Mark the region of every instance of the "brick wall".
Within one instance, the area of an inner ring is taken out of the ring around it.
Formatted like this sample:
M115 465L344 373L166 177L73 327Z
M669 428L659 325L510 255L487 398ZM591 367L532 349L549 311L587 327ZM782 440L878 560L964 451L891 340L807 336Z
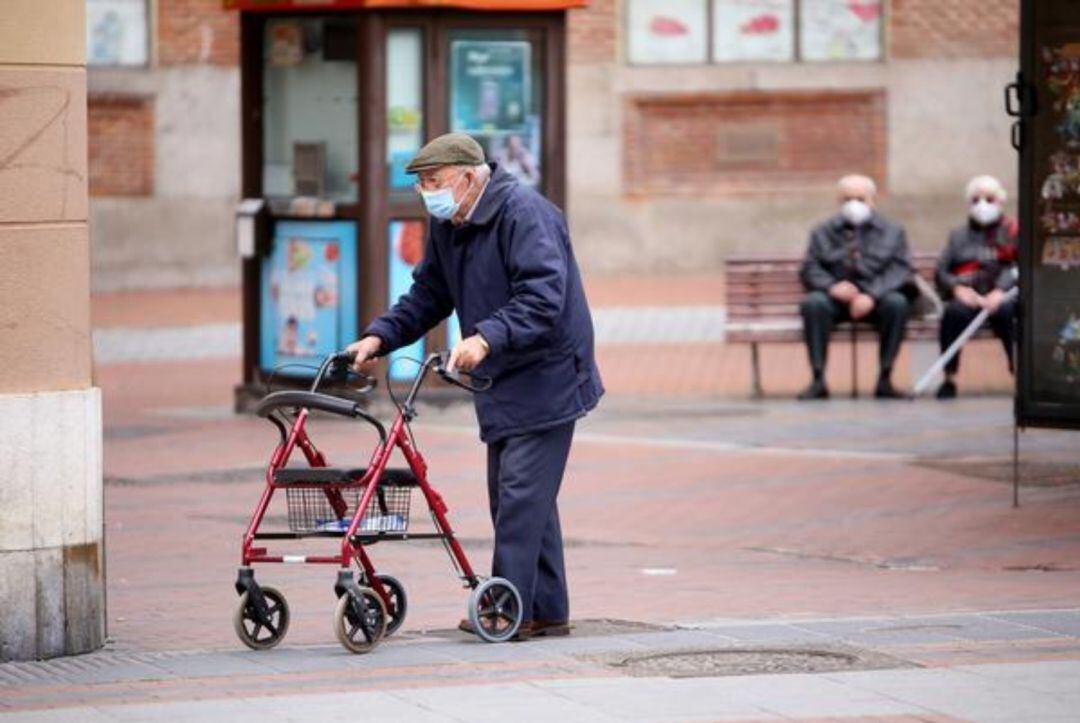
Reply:
M90 196L149 196L154 191L154 121L153 102L150 98L118 96L91 96L88 103L89 173Z
M617 23L616 0L592 0L588 7L569 11L567 22L567 60L569 64L588 64L611 63L615 61L616 55Z
M159 62L163 65L201 63L221 65L238 65L239 26L238 22L239 12L222 10L222 0L160 0L158 4L158 21L157 34Z
M877 91L860 92L754 92L628 97L624 124L625 190L632 195L682 195L831 187L842 173L866 172L883 185L886 164L885 109L884 93Z
M891 56L897 58L976 57L1016 57L1018 50L1019 1L1010 0L892 0L890 17L890 42Z

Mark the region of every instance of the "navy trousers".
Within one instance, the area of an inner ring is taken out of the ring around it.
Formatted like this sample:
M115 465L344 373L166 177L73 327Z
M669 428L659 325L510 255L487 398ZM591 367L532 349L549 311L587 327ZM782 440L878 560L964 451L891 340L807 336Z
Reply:
M521 594L525 621L536 620L559 622L570 619L561 530L556 501L570 450L575 424L571 422L552 429L507 438L488 445L488 492L495 539L492 574L510 580Z

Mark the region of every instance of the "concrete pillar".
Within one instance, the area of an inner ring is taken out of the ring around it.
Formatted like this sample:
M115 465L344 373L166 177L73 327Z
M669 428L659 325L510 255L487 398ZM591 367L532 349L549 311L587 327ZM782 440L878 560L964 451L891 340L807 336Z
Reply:
M85 0L4 0L0 18L0 661L41 658L92 651L104 643L104 601L100 393L92 387L89 300L85 38Z

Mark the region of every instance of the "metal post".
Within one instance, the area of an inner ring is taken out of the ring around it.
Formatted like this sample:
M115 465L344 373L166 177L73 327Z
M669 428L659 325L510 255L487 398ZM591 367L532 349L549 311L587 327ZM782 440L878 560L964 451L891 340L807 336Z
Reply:
M1019 463L1019 443L1020 429L1019 425L1014 422L1013 449L1013 508L1019 508L1019 480L1020 476Z
M763 390L761 380L759 351L757 342L751 342L752 385L752 398L759 399L763 398Z
M858 374L857 351L857 329L856 322L850 321L851 368L852 366L851 397L854 399L859 397L858 388Z

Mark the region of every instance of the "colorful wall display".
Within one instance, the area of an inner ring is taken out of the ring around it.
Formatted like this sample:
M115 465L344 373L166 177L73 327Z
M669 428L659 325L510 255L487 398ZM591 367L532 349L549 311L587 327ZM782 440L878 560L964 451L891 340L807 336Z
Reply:
M357 237L355 223L343 221L280 221L275 226L271 253L263 261L261 292L260 366L266 373L277 369L289 376L309 377L324 357L354 341L357 335Z
M411 287L413 270L423 257L424 249L425 221L410 221L394 221L389 224L388 306L393 306ZM390 356L390 376L392 381L404 381L411 380L419 369L417 365L402 360L409 358L422 361L425 354L425 341L421 339L411 345L394 351Z
M86 49L88 66L145 66L148 62L148 26L146 0L86 0Z
M780 61L790 61L794 59L794 0L715 0L713 12L713 59L718 62L755 61L759 60Z
M1023 316L1018 387L1018 421L1023 425L1080 427L1080 19L1073 3L1066 0L1037 0L1023 5L1022 72L1033 84L1022 122L1021 210L1028 220L1021 247Z

